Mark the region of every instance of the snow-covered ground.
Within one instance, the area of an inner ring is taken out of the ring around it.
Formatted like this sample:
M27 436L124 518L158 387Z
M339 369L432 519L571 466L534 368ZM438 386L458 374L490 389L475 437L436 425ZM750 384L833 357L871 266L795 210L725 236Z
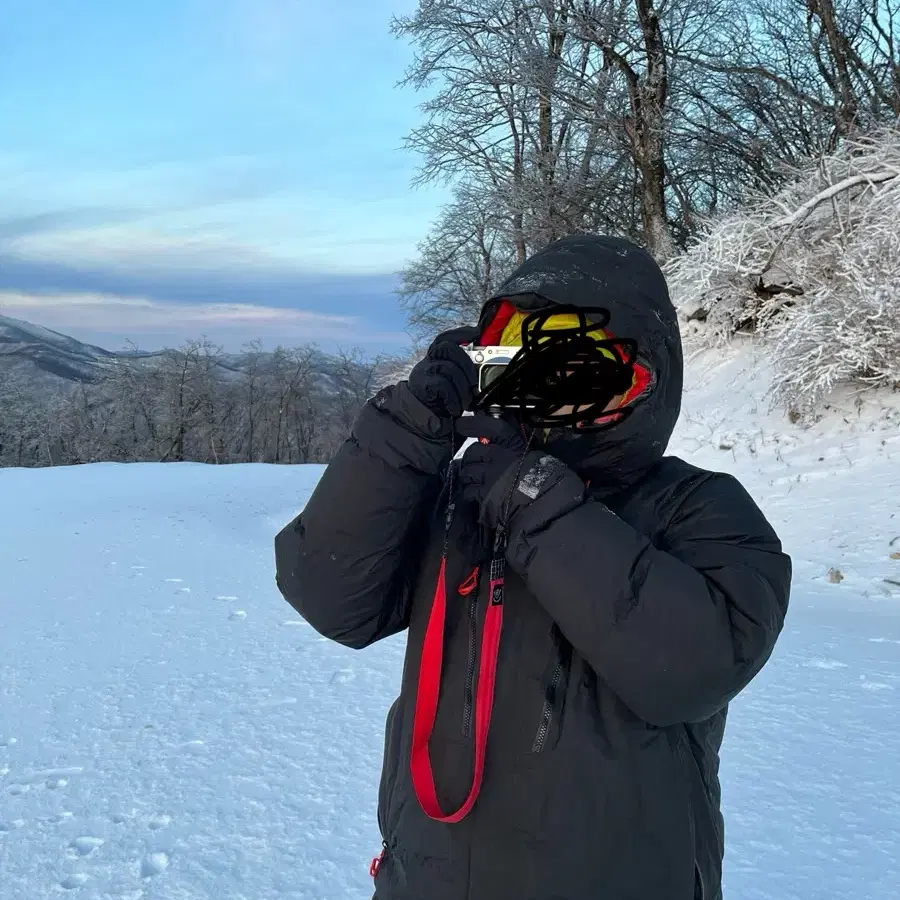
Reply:
M0 900L42 900L56 895L107 900L364 900L372 895L366 867L379 846L374 812L384 718L399 680L403 643L399 637L360 654L324 642L287 607L274 586L272 536L302 505L321 471L315 467L100 466L34 471L0 470ZM770 666L734 704L723 757L724 800L727 823L726 900L893 900L900 892L900 561L890 557L900 549L900 404L832 411L822 424L805 431L764 410L762 378L747 352L726 351L693 360L685 414L672 449L694 462L738 474L776 524L797 564L789 622Z

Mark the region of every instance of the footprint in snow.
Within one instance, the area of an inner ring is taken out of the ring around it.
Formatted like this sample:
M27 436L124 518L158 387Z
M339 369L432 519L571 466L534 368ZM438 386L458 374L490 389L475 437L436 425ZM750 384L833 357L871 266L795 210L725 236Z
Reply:
M55 790L67 786L71 777L83 773L83 767L71 767L71 768L43 770L26 773L20 782L9 785L7 789L7 793L14 796L19 796L30 792L33 787Z
M343 670L338 670L333 673L330 679L330 684L339 683L347 683L355 679L356 675L354 671L350 669L345 669Z
M247 614L244 610L237 610L232 612L229 616L229 620L240 620L246 618Z
M191 593L191 588L184 585L183 579L179 578L168 578L164 580L166 583L174 585L181 585L177 588L176 593Z
M261 702L260 704L260 708L267 709L271 709L294 705L298 702L296 697L286 697Z
M147 826L152 830L158 830L168 826L171 822L171 817L162 813L150 819Z
M22 818L9 821L0 821L0 834L7 833L24 827L25 822Z
M64 878L60 883L60 887L66 890L73 890L84 886L88 880L88 876L83 873L73 873Z
M60 824L73 818L74 814L69 811L63 811L44 820L45 821L51 824Z
M104 844L104 840L96 837L83 836L75 839L71 844L70 847L74 854L81 857L85 857L89 856L97 850Z
M167 853L163 852L158 852L147 855L140 863L140 877L147 879L159 875L169 867L170 859Z
M34 771L29 774L23 779L24 783L29 783L33 785L40 785L50 789L54 789L66 786L72 776L80 775L84 771L83 767L70 767L63 768Z
M871 692L891 691L895 689L892 686L885 683L865 680L863 677L860 686L864 689Z
M823 670L832 670L846 668L847 664L833 659L821 658L815 658L803 663L806 667L822 669Z

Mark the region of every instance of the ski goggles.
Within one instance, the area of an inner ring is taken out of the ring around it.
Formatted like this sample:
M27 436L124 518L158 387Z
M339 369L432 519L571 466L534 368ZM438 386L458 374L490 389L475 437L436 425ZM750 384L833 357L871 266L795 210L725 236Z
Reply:
M603 308L583 308L571 306L554 306L538 310L522 318L520 350L506 345L503 357L483 371L474 407L481 411L499 408L515 412L523 422L537 428L574 427L581 429L599 429L618 423L632 412L634 402L652 387L652 370L639 359L637 343L633 339L615 337L607 328L611 313ZM499 337L498 327L519 313L510 305L498 310L499 323L495 320L484 334Z

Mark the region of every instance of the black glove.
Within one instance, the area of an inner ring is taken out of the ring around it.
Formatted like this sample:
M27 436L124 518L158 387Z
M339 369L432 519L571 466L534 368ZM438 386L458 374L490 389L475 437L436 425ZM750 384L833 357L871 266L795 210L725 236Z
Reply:
M499 523L509 530L515 516L552 491L558 495L561 508L568 509L583 502L585 489L582 480L564 463L542 450L530 450L519 427L506 421L483 415L461 418L456 425L457 432L465 437L474 437L488 442L472 444L463 455L459 475L464 497L479 504L481 522L490 529L497 529Z
M513 478L527 453L527 445L519 427L505 420L482 414L460 418L456 424L456 432L464 438L475 438L479 441L471 445L463 455L458 475L463 497L467 500L479 504L481 522L495 529L504 513ZM507 484L506 489L496 490L498 485Z
M426 357L413 368L408 378L408 389L420 402L441 418L458 418L471 407L477 388L477 368L460 346L478 339L479 333L477 328L463 327L444 333L436 338L427 352Z

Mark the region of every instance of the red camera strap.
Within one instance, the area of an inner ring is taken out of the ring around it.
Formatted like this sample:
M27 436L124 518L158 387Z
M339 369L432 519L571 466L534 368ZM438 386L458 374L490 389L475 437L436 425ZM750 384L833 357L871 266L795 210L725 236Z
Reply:
M446 823L457 823L467 816L477 800L483 780L487 741L493 706L497 663L503 616L505 560L502 555L492 560L488 605L484 623L475 704L475 753L473 777L467 798L457 810L448 814L443 811L438 801L429 749L429 745L437 713L442 670L444 634L446 615L446 558L442 559L436 590L423 645L414 717L411 759L410 768L416 796L423 810L431 819Z

